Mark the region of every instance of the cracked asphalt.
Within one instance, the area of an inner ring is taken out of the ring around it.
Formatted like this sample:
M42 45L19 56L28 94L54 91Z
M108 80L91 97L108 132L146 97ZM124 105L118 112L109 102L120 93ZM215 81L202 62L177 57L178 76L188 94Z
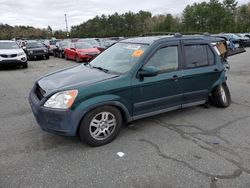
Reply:
M107 187L111 188L124 187L156 187L173 188L177 187L194 188L250 188L250 60L250 49L245 53L229 58L231 69L228 75L228 84L232 97L232 103L229 108L223 109L212 107L208 109L199 106L175 111L144 119L134 122L123 129L115 141L102 147L92 148L80 142L78 138L71 138L54 135L43 131L39 128L32 114L27 100L28 94L35 80L42 75L61 68L77 65L73 62L51 57L51 60L31 61L27 70L21 69L0 69L0 183L0 188L17 187L58 187L62 188L73 187ZM117 152L122 152L126 155L121 158L116 155Z

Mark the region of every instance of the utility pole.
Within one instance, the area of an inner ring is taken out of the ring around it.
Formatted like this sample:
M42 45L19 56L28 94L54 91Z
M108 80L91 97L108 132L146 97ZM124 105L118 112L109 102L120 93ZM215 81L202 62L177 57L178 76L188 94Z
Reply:
M64 14L65 18L66 29L67 37L69 37L68 26L67 18L67 14Z

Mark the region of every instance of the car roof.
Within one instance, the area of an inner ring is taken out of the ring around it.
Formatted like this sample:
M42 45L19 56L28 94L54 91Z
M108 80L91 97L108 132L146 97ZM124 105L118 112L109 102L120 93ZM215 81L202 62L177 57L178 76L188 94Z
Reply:
M0 40L0 42L15 42L16 44L16 41L10 40Z
M29 43L33 43L35 42L42 43L40 41L34 40L28 40L25 42Z
M130 38L119 41L121 42L128 43L132 43L145 44L149 45L155 42L155 41L162 40L166 41L166 40L170 41L181 40L204 40L209 42L213 42L220 41L223 39L219 37L216 37L208 35L183 35L183 36L179 34L180 35L172 35L156 36L138 37Z

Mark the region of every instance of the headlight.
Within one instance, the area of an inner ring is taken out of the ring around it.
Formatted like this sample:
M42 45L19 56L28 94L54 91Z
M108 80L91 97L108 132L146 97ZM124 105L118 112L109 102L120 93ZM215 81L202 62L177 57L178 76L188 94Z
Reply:
M34 52L31 50L27 52L30 52L28 53L32 54Z
M17 54L17 56L21 56L26 54L23 52L21 52Z
M59 92L55 94L48 99L44 105L46 107L61 109L69 109L72 105L74 103L76 96L77 98L78 91L76 90L68 90L70 91L65 91Z
M47 53L47 50L45 48L44 51L45 52Z

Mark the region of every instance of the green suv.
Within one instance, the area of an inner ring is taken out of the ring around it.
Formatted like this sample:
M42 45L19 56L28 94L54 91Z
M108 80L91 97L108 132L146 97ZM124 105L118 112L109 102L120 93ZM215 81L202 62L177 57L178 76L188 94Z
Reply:
M214 49L211 43L217 40L216 38L207 36L185 36L177 35L175 36L165 36L143 37L126 39L117 43L106 50L97 57L89 64L83 64L75 67L62 70L45 76L37 80L29 96L29 100L35 117L38 123L43 130L63 135L72 136L79 135L81 139L90 145L94 146L98 146L106 144L112 141L117 135L123 124L139 119L178 109L212 102L216 107L226 107L230 105L231 99L229 90L226 83L227 78L226 75L225 60L218 55L218 50Z

